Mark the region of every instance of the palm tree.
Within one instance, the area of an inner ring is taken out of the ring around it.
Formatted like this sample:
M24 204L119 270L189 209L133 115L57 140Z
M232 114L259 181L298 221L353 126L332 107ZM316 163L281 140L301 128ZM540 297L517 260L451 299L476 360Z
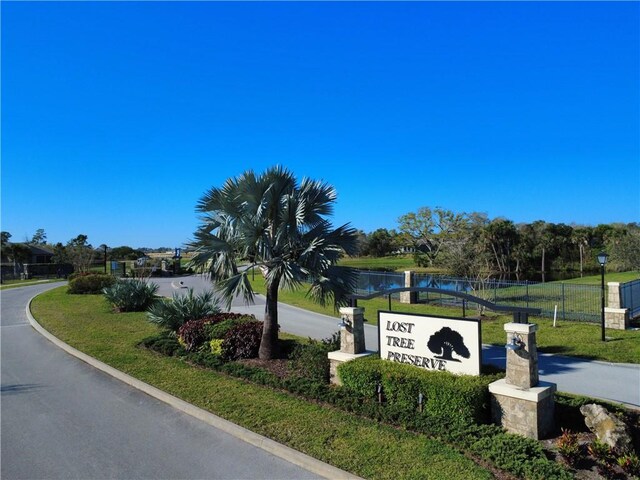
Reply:
M346 303L346 297L356 287L356 270L335 266L341 255L355 253L357 246L356 230L347 225L334 229L324 217L331 215L336 197L335 188L325 183L304 178L299 184L291 173L278 165L258 175L249 170L235 178L229 178L221 188L212 188L199 200L196 210L202 214L202 222L191 245L196 251L191 263L197 269L209 273L223 299L229 307L234 296L242 296L247 303L253 302L254 294L249 278L249 272L259 268L265 278L266 300L263 331L259 353L261 359L275 358L277 354L278 326L278 293L280 288L297 288L304 282L310 282L309 296L322 305L331 300L336 308ZM238 261L249 261L247 269L238 269Z

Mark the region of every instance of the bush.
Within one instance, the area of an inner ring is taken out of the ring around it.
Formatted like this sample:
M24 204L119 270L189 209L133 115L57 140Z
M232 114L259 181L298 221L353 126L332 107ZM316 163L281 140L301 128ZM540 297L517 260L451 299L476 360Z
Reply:
M167 301L157 302L147 310L149 321L167 329L177 332L180 327L185 323L191 320L203 319L205 317L219 313L220 310L212 292L208 291L195 295L193 289L189 289L187 295L182 295L178 293L174 293L171 301Z
M186 353L183 347L179 343L177 338L173 332L166 331L154 336L143 339L138 345L168 356L181 356Z
M110 275L100 274L85 274L77 276L71 280L69 282L67 293L74 294L99 294L103 292L103 289L111 286L116 282L115 278Z
M210 322L214 321L210 316L204 319L190 320L184 323L178 330L178 337L184 344L187 351L193 351L202 345L207 339L205 327Z
M221 339L213 339L209 342L210 350L211 354L219 356L223 355L222 354L222 346L223 340Z
M382 389L385 402L403 412L416 412L418 395L423 394L423 415L437 421L458 423L464 425L474 422L485 423L489 420L490 410L488 384L496 380L498 376L478 376L456 375L446 372L421 370L414 367L398 363L380 360L379 357L371 356L341 364L337 369L344 386L367 398L375 396L378 383L382 384Z
M222 344L222 356L226 361L257 357L263 330L263 323L258 321L238 323L232 329L227 332Z
M313 381L324 383L329 383L330 363L328 357L328 352L340 349L340 333L336 332L329 338L319 342L310 338L307 344L297 343L291 354L291 367L295 374Z
M205 325L206 338L210 340L215 339L224 339L227 333L238 324L252 321L256 321L255 316L232 313L220 313L211 317L213 321Z
M137 312L144 311L156 302L157 298L156 294L159 288L157 284L137 279L131 280L119 280L110 287L104 289L103 292L108 302L112 304L119 312Z

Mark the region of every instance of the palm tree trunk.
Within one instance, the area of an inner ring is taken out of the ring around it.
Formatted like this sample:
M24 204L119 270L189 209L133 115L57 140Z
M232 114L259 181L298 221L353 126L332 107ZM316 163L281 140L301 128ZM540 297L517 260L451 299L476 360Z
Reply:
M277 310L279 281L274 281L266 287L266 300L263 331L259 351L259 358L265 360L277 358L278 350L278 308Z

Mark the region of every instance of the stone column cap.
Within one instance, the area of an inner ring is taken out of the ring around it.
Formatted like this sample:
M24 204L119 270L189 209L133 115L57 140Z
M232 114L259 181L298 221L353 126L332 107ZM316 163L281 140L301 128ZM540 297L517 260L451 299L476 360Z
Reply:
M342 314L349 315L360 314L364 313L365 308L361 307L341 307L338 311Z
M535 386L531 387L528 389L523 389L513 385L508 384L505 379L500 379L488 385L490 393L533 402L538 402L551 395L555 392L557 388L555 383L541 381Z
M504 330L509 333L528 334L536 332L538 328L537 324L528 324L516 323L512 322L504 324Z
M612 287L620 286L620 282L607 282L607 286Z
M374 352L370 351L366 351L362 353L356 354L352 354L343 352L338 350L336 351L328 352L328 358L331 360L335 360L345 362L364 357L372 355Z

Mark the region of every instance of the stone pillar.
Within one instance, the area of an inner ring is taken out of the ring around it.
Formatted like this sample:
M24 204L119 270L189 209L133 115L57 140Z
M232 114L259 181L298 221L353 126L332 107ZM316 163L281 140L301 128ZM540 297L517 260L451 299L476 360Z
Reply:
M409 304L413 304L417 303L418 296L418 292L400 292L400 303ZM414 272L410 271L404 271L404 287L415 287L415 277Z
M623 308L617 308L605 307L605 328L611 329L622 330L626 330L629 326L629 309Z
M624 330L628 328L629 324L629 310L625 308L622 308L622 296L619 282L608 282L607 306L605 309L605 328Z
M338 366L342 363L369 355L373 352L366 352L364 330L364 308L344 307L339 310L342 318L341 327L341 347L339 351L329 352L328 356L330 363L330 382L333 384L341 385L337 370Z
M507 345L511 344L514 335L518 341L519 349L507 349L506 377L490 384L492 417L494 422L502 426L508 431L536 439L542 439L553 430L555 383L539 382L537 348L536 337L537 325L533 324L509 323L503 327L507 333Z
M622 308L621 294L620 289L620 282L608 282L607 285L608 289L607 302L607 306L610 308L618 309Z
M343 307L339 310L342 318L341 335L341 352L351 354L358 354L365 351L364 324L364 308L350 307Z
M518 388L527 389L538 384L538 361L536 337L537 325L533 324L507 323L503 326L507 334L507 344L511 343L514 337L523 342L523 348L519 350L506 349L506 382Z

